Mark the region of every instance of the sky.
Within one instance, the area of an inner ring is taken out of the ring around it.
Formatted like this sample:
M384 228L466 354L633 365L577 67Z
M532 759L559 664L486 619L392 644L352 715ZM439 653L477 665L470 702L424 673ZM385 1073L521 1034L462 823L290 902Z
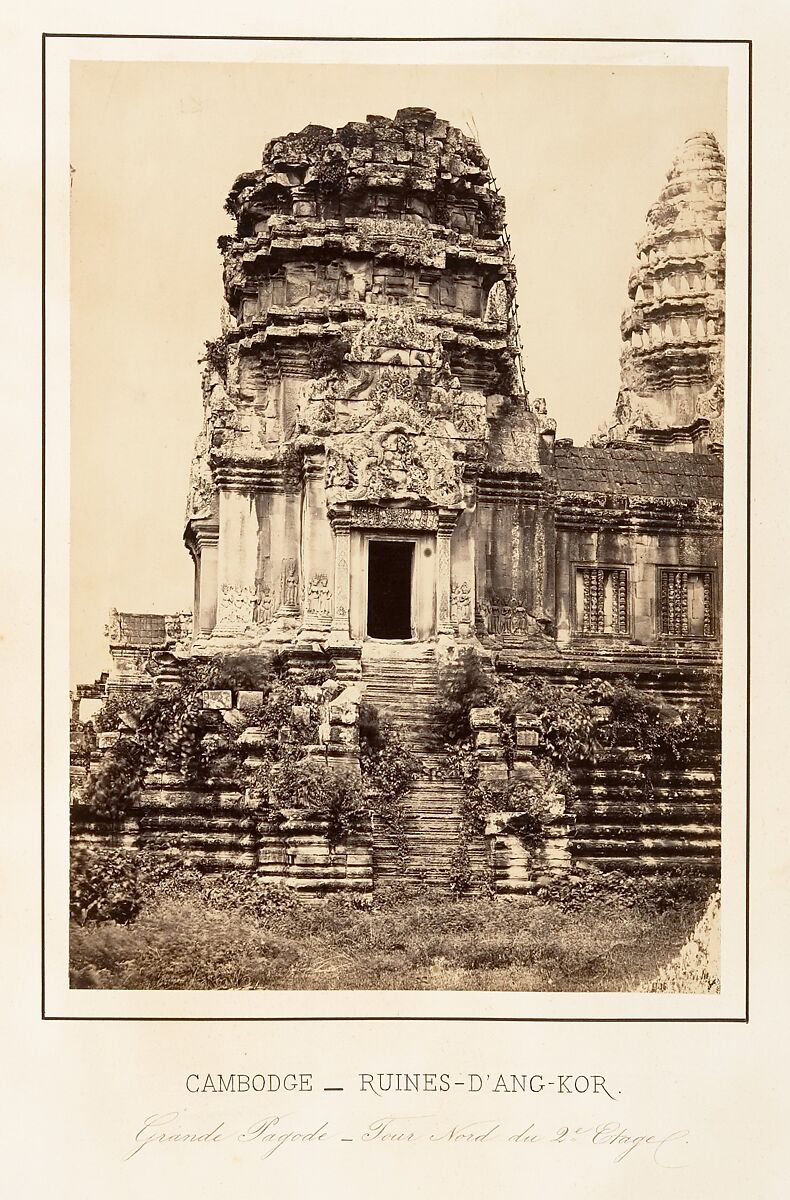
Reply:
M726 71L714 68L578 66L386 66L87 62L73 64L71 80L71 682L90 682L108 665L103 630L109 610L171 613L192 607L192 563L182 541L190 458L202 417L199 359L206 340L218 334L222 288L217 236L233 230L223 202L236 175L259 166L264 145L274 137L314 123L335 127L373 113L392 117L399 107L425 106L466 132L476 132L506 200L508 225L516 263L526 383L532 397L544 396L561 435L582 443L613 410L619 384L620 324L635 247L675 155L688 136L706 128L726 145Z

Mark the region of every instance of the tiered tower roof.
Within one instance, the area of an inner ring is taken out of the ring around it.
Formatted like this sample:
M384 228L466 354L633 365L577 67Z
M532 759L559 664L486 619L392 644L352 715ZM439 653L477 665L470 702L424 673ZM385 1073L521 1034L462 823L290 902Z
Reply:
M724 159L714 134L700 131L687 139L675 160L657 200L648 212L644 237L637 244L638 261L629 278L629 302L622 320L621 395L617 413L619 428L657 431L648 439L662 443L661 431L689 429L702 419L709 422L709 441L720 442L723 413L723 380L726 186Z

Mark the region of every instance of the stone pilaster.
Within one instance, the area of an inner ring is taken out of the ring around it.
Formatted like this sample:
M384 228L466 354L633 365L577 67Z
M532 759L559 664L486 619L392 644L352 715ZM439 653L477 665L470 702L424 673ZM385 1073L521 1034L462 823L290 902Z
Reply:
M194 635L198 640L211 635L216 623L218 602L218 554L219 528L214 520L193 520L190 524L188 542L195 564L196 578L194 612Z
M347 643L350 639L349 613L350 607L350 531L351 517L348 511L333 513L332 524L335 541L334 574L334 590L331 629L331 640L335 643Z
M562 531L557 534L556 545L556 560L555 589L557 620L556 633L558 644L567 645L571 642L571 606L572 602L571 589L576 584L571 580L570 569L569 540L566 532Z
M300 556L299 550L300 542L300 494L291 488L286 490L282 498L282 541L278 543L282 548L279 581L279 606L277 612L279 618L295 618L300 614L301 607Z
M249 630L253 626L256 591L255 583L257 560L258 522L254 496L245 484L236 486L229 480L220 490L219 532L217 574L217 606L215 636L230 637Z
M438 519L437 546L436 600L437 608L437 634L442 635L452 635L453 629L451 606L451 540L457 517L457 512L450 510L440 510Z
M466 636L473 631L476 599L475 594L475 551L474 514L468 509L461 513L451 541L451 620L454 631L461 636Z
M333 597L335 562L332 532L327 513L324 488L323 458L317 456L305 464L305 477L303 503L303 520L302 559L304 606L303 628L300 637L306 640L325 637L332 625Z

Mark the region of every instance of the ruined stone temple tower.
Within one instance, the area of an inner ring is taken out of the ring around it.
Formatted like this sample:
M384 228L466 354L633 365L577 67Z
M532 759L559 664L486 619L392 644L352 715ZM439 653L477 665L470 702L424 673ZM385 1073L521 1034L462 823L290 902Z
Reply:
M723 371L725 292L725 164L714 134L702 132L688 138L674 161L658 199L648 212L645 235L637 246L638 261L629 278L629 303L622 320L621 391L612 432L616 438L680 450L723 445L724 376Z
M478 144L425 109L402 109L393 120L375 116L335 131L316 125L269 143L260 169L240 176L226 201L238 233L221 239L227 309L223 335L210 345L204 380L204 419L192 470L186 540L195 562L195 651L263 641L325 643L339 656L367 639L429 641L441 635L469 635L478 619L491 625L506 593L519 631L539 633L553 602L553 573L546 569L545 505L552 485L540 473L550 461L554 422L531 411L517 371L513 269L503 232L503 205ZM531 503L514 524L504 510L526 497Z
M371 888L373 880L402 875L449 884L466 820L464 784L437 759L435 732L441 657L473 646L484 669L512 681L541 678L572 690L592 679L627 680L676 706L716 700L721 668L724 272L724 161L713 136L699 133L685 142L647 219L628 288L620 394L613 419L587 447L557 437L543 400L529 401L518 351L514 272L501 197L479 144L420 107L332 130L315 125L268 143L260 169L238 177L227 200L237 231L221 238L226 302L221 336L208 345L203 380L204 415L192 465L185 538L195 566L194 617L113 613L108 628L113 670L74 700L77 730L80 699L179 686L188 657L276 646L291 677L331 665L327 692L305 683L302 698L324 696L309 754L359 771L359 706L363 699L391 716L420 760L421 773L405 798L405 861L378 826L367 842L336 848L298 813L280 822L247 804L247 768L269 736L242 706L264 693L205 691L207 729L236 729L245 769L194 784L178 769L151 772L128 835L138 843L167 829L206 870L233 863L309 889ZM630 751L577 769L578 810L553 809L552 872L587 866L715 870L719 852L719 756L715 745L692 769L662 770L648 793L636 780ZM495 708L477 708L471 725L479 779L495 789L536 776L531 754L540 737L528 713L504 740ZM491 812L485 833L464 844L471 870L488 866L502 893L531 888L544 868L506 827L508 813ZM102 735L109 746L126 735L118 728ZM75 795L88 767L77 764Z

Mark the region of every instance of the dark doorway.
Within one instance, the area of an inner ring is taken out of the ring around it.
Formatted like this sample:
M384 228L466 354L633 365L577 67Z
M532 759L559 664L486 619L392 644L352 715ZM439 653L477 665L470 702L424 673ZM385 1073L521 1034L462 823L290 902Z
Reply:
M368 555L368 591L367 632L370 637L386 639L407 639L411 637L411 592L413 543L386 541L370 541Z

